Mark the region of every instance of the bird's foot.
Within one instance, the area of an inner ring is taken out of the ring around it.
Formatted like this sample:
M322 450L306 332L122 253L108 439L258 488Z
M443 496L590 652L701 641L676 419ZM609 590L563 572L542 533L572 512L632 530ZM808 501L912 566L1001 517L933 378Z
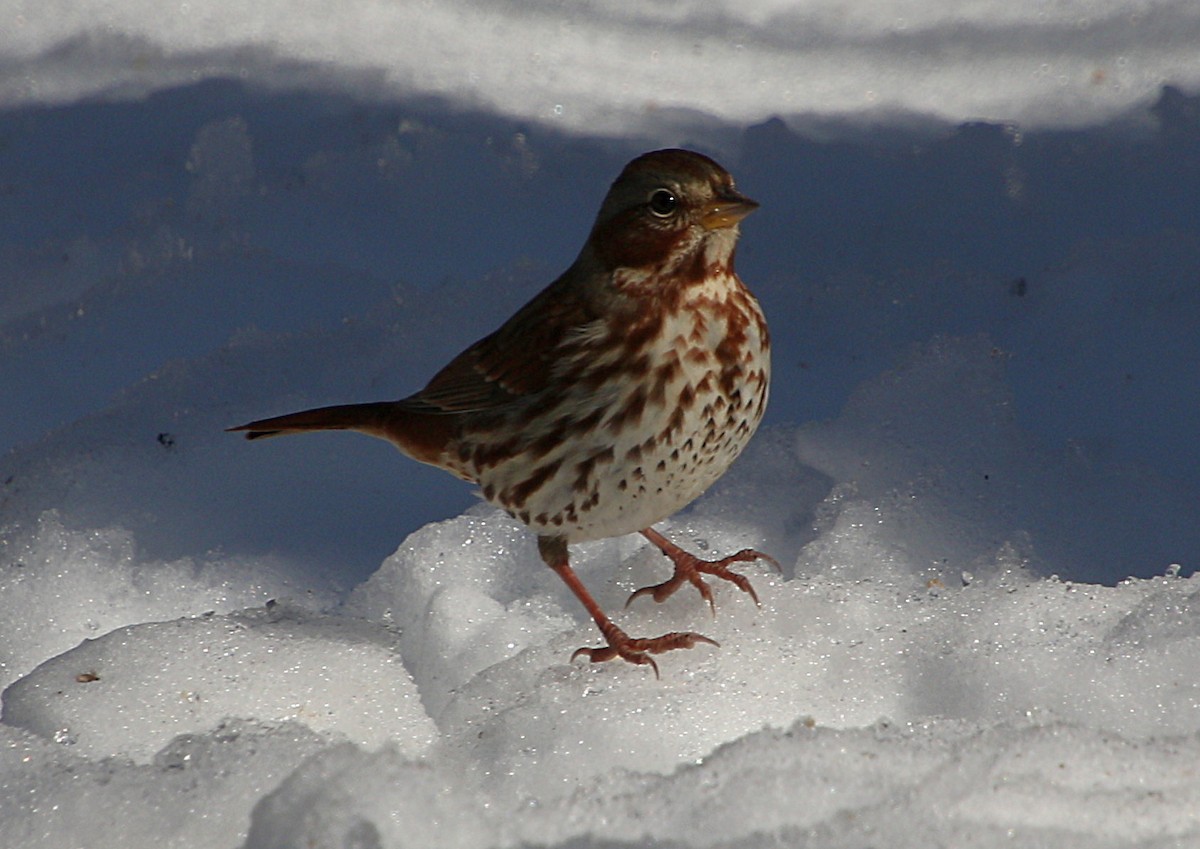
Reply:
M746 577L730 570L729 566L734 563L764 560L781 572L780 564L772 557L753 549L744 549L732 555L713 561L704 560L680 548L656 532L649 530L642 533L674 563L674 573L668 580L659 584L643 587L632 593L626 603L626 607L640 596L651 595L656 602L663 602L685 583L689 583L696 588L715 614L715 605L711 589L700 575L705 574L728 581L750 596L757 605L761 606L756 593Z
M615 625L602 629L608 645L596 648L583 647L576 650L571 657L572 661L581 656L587 656L592 664L620 658L637 665L650 665L658 679L659 671L656 663L649 655L679 649L691 648L698 643L704 643L719 647L717 642L705 636L691 632L673 632L652 638L631 638Z

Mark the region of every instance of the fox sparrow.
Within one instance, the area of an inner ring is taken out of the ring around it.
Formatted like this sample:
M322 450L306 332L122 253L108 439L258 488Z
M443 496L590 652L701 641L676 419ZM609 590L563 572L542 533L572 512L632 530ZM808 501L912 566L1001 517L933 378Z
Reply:
M650 527L696 499L722 475L747 444L764 413L769 383L769 334L758 303L736 275L733 264L739 222L758 205L736 191L731 176L711 158L685 150L659 150L630 161L609 190L582 252L566 271L497 330L460 353L419 392L403 400L325 407L257 421L234 428L251 439L315 430L348 429L389 440L405 454L479 485L484 496L537 533L539 552L591 614L607 645L576 651L596 662L617 658L658 669L650 655L713 640L692 632L674 632L651 638L631 638L607 617L569 565L568 544L640 532L674 563L674 575L664 583L636 591L661 601L687 582L712 605L712 595L701 574L728 580L757 600L747 578L728 569L731 563L771 558L749 549L710 563L689 554Z

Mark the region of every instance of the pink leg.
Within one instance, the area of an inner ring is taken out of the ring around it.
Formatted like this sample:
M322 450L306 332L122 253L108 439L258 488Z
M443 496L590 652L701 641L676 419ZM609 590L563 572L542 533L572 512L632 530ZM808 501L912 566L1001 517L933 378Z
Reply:
M744 592L748 593L758 606L759 600L748 579L728 568L731 563L765 560L780 571L780 566L774 558L753 549L745 549L727 557L714 561L706 561L682 549L649 527L641 532L644 536L661 550L674 563L674 572L671 578L662 583L637 589L627 600L626 607L637 597L648 594L657 602L662 602L669 597L686 582L692 584L708 603L715 615L715 605L711 590L700 574L706 574L729 581Z
M619 657L634 664L650 666L659 678L658 666L649 655L677 649L690 648L697 643L705 643L717 646L716 642L700 634L689 632L672 632L653 638L631 638L609 619L569 565L566 541L562 538L538 537L539 551L547 564L556 572L593 618L608 645L597 648L579 648L572 654L572 660L585 655L592 663L607 661Z

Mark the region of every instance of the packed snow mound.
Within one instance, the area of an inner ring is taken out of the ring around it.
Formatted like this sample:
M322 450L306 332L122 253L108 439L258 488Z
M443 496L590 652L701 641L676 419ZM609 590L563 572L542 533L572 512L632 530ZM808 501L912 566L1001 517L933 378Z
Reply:
M236 847L245 838L253 806L267 788L276 787L308 757L328 746L328 739L299 724L233 720L220 722L202 733L180 735L158 752L152 763L139 765L117 758L92 759L78 755L69 747L0 722L0 786L0 846L38 849L68 846L113 847Z
M1194 840L1200 831L1194 811L1200 798L1191 774L1200 746L1193 735L1160 738L1151 747L1109 733L1063 724L978 725L931 718L911 727L884 722L850 730L814 727L804 721L786 729L758 731L667 774L622 771L560 786L558 796L526 796L516 805L494 801L495 776L475 784L444 768L406 761L388 748L372 754L346 746L316 756L255 808L246 849L283 849L310 838L316 846L412 846L442 844L471 849L504 845L690 847L854 847L880 845L917 849L937 844L976 846L1167 847Z
M574 647L597 643L593 625L539 561L527 533L500 512L484 507L415 532L334 617L283 606L122 628L48 661L3 694L10 754L0 761L15 782L82 811L62 782L91 781L88 764L107 758L109 780L89 791L116 802L153 769L191 775L201 811L230 792L229 753L250 733L260 753L244 769L267 771L276 781L227 808L249 818L247 846L344 845L579 845L579 840L666 846L847 845L873 837L904 848L971 835L976 845L1055 839L1057 846L1159 845L1200 836L1192 771L1200 691L1200 578L1171 574L1105 587L1034 576L1011 545L974 560L974 571L951 585L896 552L880 557L879 526L833 488L821 509L839 515L788 563L789 580L761 566L745 568L763 601L761 609L730 585L715 586L716 617L695 593L619 608L631 588L661 577L669 566L655 549L634 538L581 546L574 552L579 573L631 634L696 628L722 644L660 656L662 679L629 664L568 662ZM754 537L725 517L719 493L694 514L669 524L665 532L715 553L772 541ZM281 771L279 740L295 741L299 723L321 734L298 748L315 756ZM0 821L0 839L33 832L37 810L15 805ZM45 822L59 843L76 833L77 821L63 813ZM29 772L50 753L83 774ZM148 833L147 814L131 814L133 834ZM738 473L732 486L770 494ZM19 726L58 746L20 737Z
M0 686L5 686L47 658L54 657L85 640L95 639L130 624L172 619L187 614L224 613L277 598L297 598L315 608L332 602L333 597L300 584L278 558L231 558L213 554L168 561L147 557L140 551L133 534L123 527L69 528L57 510L47 510L28 526L19 523L0 528L0 610Z
M44 663L4 691L2 721L74 747L75 752L94 758L121 756L145 763L177 736L207 732L229 717L276 723L299 722L317 732L371 746L395 740L406 755L419 755L431 744L436 732L421 706L415 687L400 666L393 634L357 619L322 617L272 602L264 609L128 626L89 641Z

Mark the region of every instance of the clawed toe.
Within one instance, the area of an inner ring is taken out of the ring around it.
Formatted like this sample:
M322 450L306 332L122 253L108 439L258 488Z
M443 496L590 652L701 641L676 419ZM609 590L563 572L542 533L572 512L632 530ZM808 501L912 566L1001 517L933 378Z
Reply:
M585 655L592 663L605 662L619 657L628 662L640 665L649 665L654 671L656 678L660 677L656 662L649 655L679 649L691 648L699 642L719 647L716 641L695 632L673 632L653 638L631 638L615 627L607 635L608 645L596 648L584 647L578 649L572 654L571 661Z
M661 603L671 596L685 581L692 584L708 604L712 613L715 617L715 604L711 590L707 584L700 576L698 569L677 569L671 578L659 584L642 587L632 592L624 604L627 609L638 596L650 595L656 603Z
M626 603L626 607L641 595L651 595L656 602L661 602L670 596L686 582L695 587L715 615L715 605L711 590L700 574L705 574L728 581L750 596L757 606L762 606L749 580L744 576L732 571L729 566L734 563L764 560L781 573L780 563L770 556L753 549L744 549L732 555L713 561L706 561L680 548L652 529L641 532L673 562L675 570L671 578L660 584L640 588L630 595Z
M762 552L752 549L744 549L734 556L745 555L744 559L747 561L753 561L760 560L765 561L772 566L775 571L780 574L783 572L781 564L773 557Z
M572 661L584 655L592 664L620 658L636 665L649 665L658 679L659 671L657 664L650 655L678 649L691 648L698 643L720 646L716 641L695 632L672 632L653 638L631 638L612 622L588 591L569 564L566 537L542 537L538 539L539 553L588 611L607 643L603 646L578 648L571 656ZM757 596L746 578L729 570L728 564L763 559L778 567L778 563L771 558L749 548L715 562L704 561L682 550L651 529L641 532L675 563L675 571L671 578L661 584L640 589L631 595L627 604L640 595L649 594L657 601L663 601L686 582L693 584L715 612L711 591L701 576L701 572L729 581L758 602Z

